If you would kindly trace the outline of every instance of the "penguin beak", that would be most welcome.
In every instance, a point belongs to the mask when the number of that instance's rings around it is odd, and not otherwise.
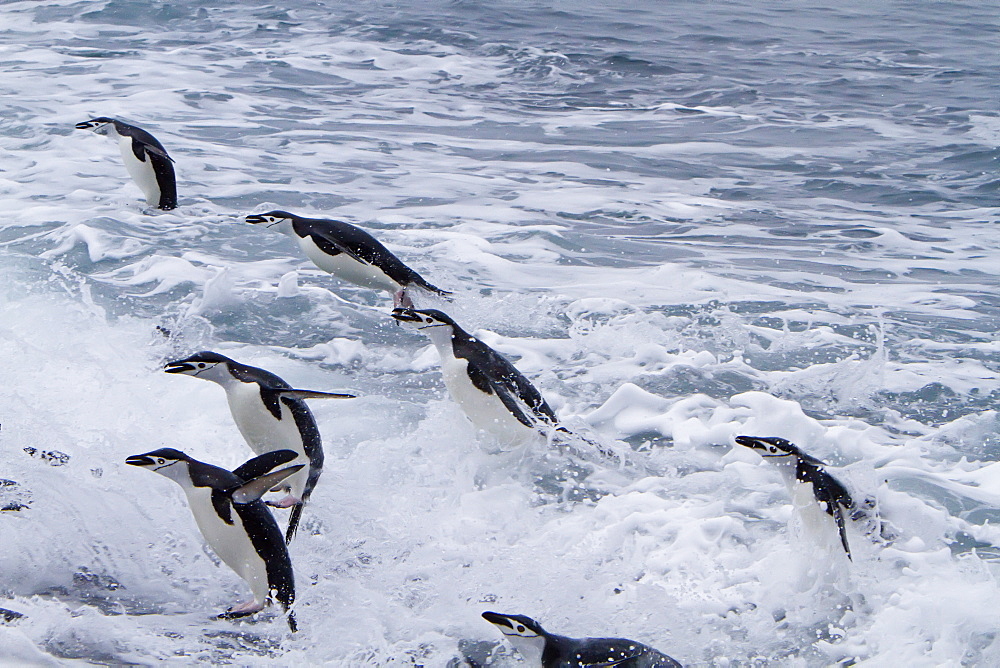
[[[125,464],[142,467],[154,465],[154,460],[150,457],[146,455],[134,455],[129,457],[125,460]]]
[[[184,373],[195,370],[195,366],[182,360],[169,362],[165,366],[164,371],[167,373]]]
[[[403,307],[397,307],[392,311],[391,316],[398,322],[422,322],[421,317],[416,312],[411,309]]]
[[[255,215],[250,215],[246,217],[246,222],[252,224],[260,224],[268,222],[263,216],[254,214]]]
[[[737,436],[735,439],[736,443],[756,451],[764,456],[773,456],[768,453],[769,448],[769,444],[756,437],[748,436]],[[781,452],[782,456],[783,455],[788,453]]]
[[[80,122],[75,124],[75,128],[78,129],[89,129],[93,127],[91,123],[88,121],[84,122]]]
[[[513,628],[512,624],[508,618],[497,613],[487,611],[482,613],[482,617],[489,622],[495,625],[501,626],[505,626],[509,628]]]

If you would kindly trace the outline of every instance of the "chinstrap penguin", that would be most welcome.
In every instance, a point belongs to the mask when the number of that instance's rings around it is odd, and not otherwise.
[[[426,334],[440,353],[443,379],[450,394],[477,428],[489,432],[502,441],[520,440],[534,433],[557,431],[568,433],[539,392],[505,357],[461,328],[450,316],[438,310],[418,310],[407,308],[396,308],[392,313],[393,318]]]
[[[171,210],[177,207],[176,183],[172,159],[167,153],[162,144],[147,131],[112,118],[100,117],[75,124],[77,129],[89,129],[96,133],[114,138],[118,141],[124,164],[130,175],[143,192],[148,204],[163,210]]]
[[[126,458],[126,464],[149,469],[175,481],[182,487],[201,533],[216,554],[250,586],[254,599],[231,607],[221,618],[238,618],[258,612],[273,598],[281,604],[291,630],[296,631],[296,620],[290,608],[295,598],[294,575],[288,551],[280,530],[270,511],[260,498],[267,491],[301,469],[304,465],[295,465],[273,470],[297,458],[296,453],[290,450],[276,450],[251,459],[233,471],[198,461],[175,449],[164,448]]]
[[[510,615],[484,611],[482,617],[496,626],[530,665],[544,668],[599,667],[640,668],[681,668],[681,664],[672,658],[650,647],[636,641],[620,638],[585,638],[579,639],[556,635],[545,631],[538,622],[524,615]]]
[[[826,471],[825,463],[805,453],[786,439],[775,437],[736,436],[736,443],[751,449],[778,466],[782,473],[793,499],[793,505],[801,511],[806,521],[811,521],[810,516],[818,507],[835,522],[841,544],[849,560],[853,561],[846,533],[845,513],[854,513],[856,504],[843,484]]]
[[[381,243],[366,231],[348,223],[335,220],[307,218],[279,210],[247,216],[247,223],[261,224],[295,238],[305,255],[319,268],[341,279],[366,288],[386,291],[393,295],[394,306],[414,306],[407,290],[414,287],[442,296],[452,294],[429,283],[416,272],[402,262]]]
[[[248,445],[257,454],[280,449],[293,450],[299,457],[298,463],[308,464],[302,471],[285,481],[283,488],[288,494],[281,500],[267,504],[281,508],[292,507],[285,541],[290,543],[298,527],[303,506],[311,495],[322,472],[324,456],[320,434],[315,419],[303,399],[314,398],[355,398],[353,394],[324,392],[295,389],[278,376],[263,369],[243,364],[215,352],[202,351],[187,358],[166,363],[166,373],[189,375],[214,382],[222,386],[225,391],[233,419]]]

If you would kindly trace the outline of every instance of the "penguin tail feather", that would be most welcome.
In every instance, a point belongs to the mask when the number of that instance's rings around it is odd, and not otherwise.
[[[453,292],[444,290],[426,282],[422,282],[418,286],[428,292],[438,295],[444,298],[449,301],[452,299],[448,296],[453,294]]]
[[[286,617],[289,628],[292,633],[297,632],[298,628],[296,617],[294,611],[288,609]]]

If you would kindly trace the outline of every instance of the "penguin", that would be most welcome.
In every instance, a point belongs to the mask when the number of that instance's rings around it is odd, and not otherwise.
[[[822,514],[815,512],[818,507],[835,522],[842,546],[849,560],[853,561],[846,531],[845,512],[851,513],[848,517],[853,517],[856,505],[851,495],[843,484],[825,470],[823,462],[803,452],[796,446],[784,438],[772,437],[736,436],[736,443],[756,451],[763,457],[779,466],[793,499],[793,505],[802,512],[805,521],[815,524],[822,523]],[[814,515],[819,515],[820,523],[813,520]]]
[[[112,118],[100,117],[75,124],[76,129],[88,129],[98,134],[114,137],[118,141],[125,167],[135,182],[144,193],[147,203],[162,210],[173,210],[177,205],[176,184],[172,158],[168,155],[161,143],[145,130]]]
[[[497,627],[526,661],[529,665],[543,668],[598,667],[637,668],[681,668],[681,664],[672,658],[642,643],[622,638],[589,638],[577,639],[553,634],[544,630],[538,622],[524,615],[511,615],[492,612],[483,612],[482,617]]]
[[[216,554],[249,585],[253,595],[251,600],[231,607],[218,617],[227,619],[243,617],[260,611],[272,598],[282,604],[291,631],[296,631],[297,625],[291,606],[295,596],[293,571],[288,551],[277,523],[260,497],[272,487],[299,471],[304,465],[295,465],[276,471],[272,470],[297,458],[297,454],[290,450],[276,450],[254,458],[232,471],[196,460],[173,448],[164,448],[126,458],[126,464],[149,469],[175,481],[182,487],[201,533]]]
[[[438,310],[417,310],[409,308],[395,308],[391,315],[396,321],[420,330],[430,338],[440,354],[443,379],[449,392],[476,428],[489,432],[502,441],[519,441],[532,434],[558,431],[568,434],[568,430],[560,426],[556,415],[535,387],[502,355],[464,330],[448,315]]]
[[[284,485],[287,494],[282,500],[267,504],[279,508],[293,507],[286,533],[286,542],[290,543],[298,527],[303,506],[309,498],[322,472],[324,456],[320,434],[313,415],[303,400],[309,398],[355,398],[353,394],[324,392],[294,389],[280,377],[263,369],[243,364],[215,352],[203,351],[183,359],[167,363],[164,370],[168,373],[189,375],[218,383],[225,390],[233,419],[246,442],[255,453],[260,454],[279,449],[293,450],[306,466],[301,472],[289,478]]]
[[[381,243],[367,232],[351,224],[336,220],[305,218],[283,211],[276,211],[247,216],[246,221],[251,224],[263,224],[296,239],[303,252],[317,267],[341,279],[366,288],[388,291],[394,298],[394,307],[414,305],[407,291],[414,287],[443,296],[452,294],[429,283],[416,272],[404,264]]]

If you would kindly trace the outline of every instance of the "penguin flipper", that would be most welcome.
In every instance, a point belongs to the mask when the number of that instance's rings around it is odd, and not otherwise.
[[[474,360],[470,359],[466,371],[470,380],[476,388],[487,394],[496,394],[504,405],[518,421],[528,427],[535,427],[534,423],[524,411],[520,402],[514,397],[509,388],[497,379],[493,378]]]
[[[139,152],[141,150],[151,154],[165,159],[171,162],[176,162],[161,147],[139,140],[133,137],[133,151],[139,159],[145,161],[145,157],[140,157]]]
[[[258,500],[269,490],[304,467],[304,465],[296,465],[252,479],[235,490],[231,494],[234,503],[247,504]]]
[[[531,413],[528,417],[530,422],[529,426],[536,426],[539,422],[558,427],[558,418],[535,387],[516,370],[493,382],[499,396],[507,404],[507,400],[524,406]],[[569,431],[559,427],[560,431]]]
[[[277,467],[292,461],[299,456],[295,451],[288,449],[281,449],[268,452],[253,458],[243,464],[232,472],[245,482],[248,482],[272,471]]]
[[[311,230],[310,233],[312,240],[322,251],[330,255],[336,255],[343,253],[349,256],[356,261],[363,264],[373,264],[353,249],[348,245],[341,243],[335,239],[323,234],[316,230]]]
[[[514,416],[525,426],[534,427],[539,420],[554,425],[558,424],[558,420],[537,389],[501,354],[476,339],[460,343],[462,347],[456,346],[456,356],[468,359],[467,372],[473,384],[482,391],[489,394],[495,393]]]
[[[282,396],[294,399],[308,399],[339,398],[343,399],[348,398],[356,398],[358,395],[347,393],[335,393],[297,389],[279,389],[274,392]]]
[[[286,546],[290,544],[296,534],[301,517],[302,511],[305,503],[303,502],[293,506],[289,518],[289,522],[286,530],[285,537]]]
[[[498,397],[513,415],[523,424],[529,427],[533,427],[537,426],[535,421],[531,419],[523,409],[522,404],[518,399],[506,386],[499,384],[494,384],[494,388]]]
[[[846,526],[843,509],[839,503],[834,502],[832,505],[833,510],[832,514],[836,522],[841,542],[849,560],[853,561],[846,533]]]

